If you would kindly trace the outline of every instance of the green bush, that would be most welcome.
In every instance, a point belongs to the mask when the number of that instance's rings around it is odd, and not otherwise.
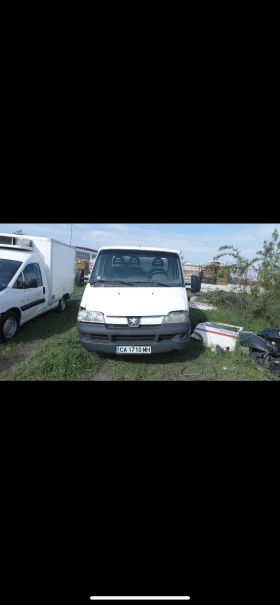
[[[223,246],[219,248],[220,253],[213,259],[216,260],[224,256],[231,256],[233,259],[232,263],[228,265],[232,275],[246,282],[249,270],[256,270],[256,263],[259,263],[258,267],[259,285],[251,287],[251,293],[247,292],[246,286],[237,286],[235,290],[230,292],[219,291],[214,293],[208,294],[207,299],[218,306],[219,305],[245,317],[262,318],[271,327],[279,327],[280,323],[280,244],[278,231],[274,230],[272,234],[272,238],[270,242],[264,241],[263,245],[263,249],[257,252],[257,256],[253,259],[249,260],[241,256],[240,250],[230,246]]]

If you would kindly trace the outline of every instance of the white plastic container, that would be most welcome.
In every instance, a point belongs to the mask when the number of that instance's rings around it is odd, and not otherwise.
[[[239,336],[239,332],[244,329],[242,327],[233,325],[214,322],[206,322],[204,323],[199,323],[196,327],[191,337],[197,340],[203,341],[204,345],[211,348],[211,349],[215,350],[217,345],[218,345],[224,349],[230,351],[234,350]]]

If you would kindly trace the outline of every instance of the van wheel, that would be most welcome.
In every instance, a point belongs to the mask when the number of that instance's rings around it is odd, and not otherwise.
[[[18,329],[19,325],[19,319],[17,313],[13,311],[12,311],[5,313],[3,316],[1,329],[1,333],[5,341],[10,340],[14,337]]]
[[[56,311],[60,313],[65,311],[66,309],[66,301],[63,297],[63,299],[61,299],[57,308],[56,307]]]

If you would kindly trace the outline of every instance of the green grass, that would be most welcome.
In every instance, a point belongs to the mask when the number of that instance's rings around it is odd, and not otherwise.
[[[126,357],[103,356],[85,351],[79,343],[76,323],[78,310],[83,290],[75,287],[74,297],[68,302],[66,313],[49,312],[25,324],[11,343],[0,345],[0,380],[25,381],[80,381],[89,380],[124,381],[216,380],[220,381],[239,380],[277,380],[274,376],[262,370],[251,361],[241,355],[238,342],[234,353],[225,353],[224,359],[192,338],[187,350],[183,352],[139,357],[130,356]],[[239,325],[257,332],[267,326],[263,321],[235,315],[221,308],[214,311],[200,311],[196,309],[189,309],[193,329],[201,321],[214,321]]]
[[[241,355],[238,346],[234,353],[226,353],[224,359],[198,342],[191,339],[188,349],[182,353],[174,353],[151,356],[147,359],[127,357],[120,358],[109,356],[105,362],[106,371],[102,367],[100,379],[115,381],[159,381],[182,380],[216,380],[220,381],[245,380],[276,380],[269,372],[265,372],[249,360]]]
[[[82,348],[78,340],[76,328],[72,328],[62,337],[51,337],[46,344],[40,344],[35,353],[13,367],[4,378],[9,380],[32,381],[52,381],[56,380],[63,381],[73,381],[86,380],[92,376],[104,362],[96,355],[91,356]]]
[[[76,325],[78,310],[83,291],[75,287],[75,291],[72,300],[68,302],[66,311],[60,314],[52,311],[30,321],[23,325],[16,336],[10,343],[0,346],[0,380],[37,381],[51,381],[55,380],[64,381],[86,380],[91,377],[97,372],[104,362],[102,358],[96,355],[89,355],[81,346],[78,339],[78,333]],[[1,373],[1,360],[9,369]],[[13,360],[23,359],[13,365]]]
[[[200,322],[209,321],[213,321],[221,323],[225,323],[229,324],[243,327],[245,329],[252,330],[256,332],[261,330],[266,327],[268,327],[266,322],[260,319],[250,317],[246,317],[223,308],[217,308],[217,310],[205,311],[200,311],[197,309],[190,309],[190,314],[193,328]]]

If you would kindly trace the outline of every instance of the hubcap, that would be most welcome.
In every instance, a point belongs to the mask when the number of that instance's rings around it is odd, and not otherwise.
[[[64,299],[62,299],[60,305],[61,303],[61,309],[64,311],[66,307],[66,303]]]
[[[8,339],[13,337],[16,332],[17,328],[17,323],[15,318],[11,317],[4,322],[3,329],[3,333],[4,337]]]

